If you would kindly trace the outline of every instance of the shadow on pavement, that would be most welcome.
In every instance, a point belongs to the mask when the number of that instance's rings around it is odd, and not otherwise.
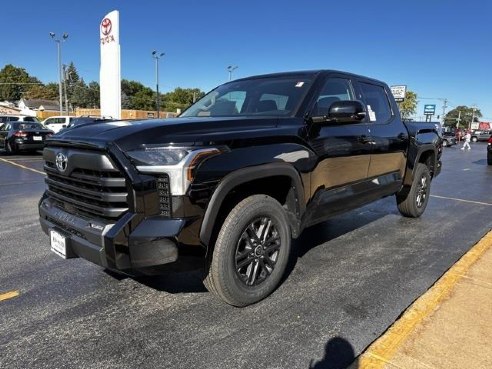
[[[321,360],[316,362],[312,361],[309,366],[309,369],[345,369],[350,365],[350,369],[356,369],[358,366],[353,347],[348,341],[340,337],[335,337],[330,339],[325,346],[325,351],[324,356]]]

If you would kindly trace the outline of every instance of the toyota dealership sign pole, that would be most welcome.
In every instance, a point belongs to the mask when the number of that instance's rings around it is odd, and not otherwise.
[[[102,20],[100,24],[100,42],[101,54],[100,77],[100,103],[102,116],[109,116],[116,119],[121,119],[121,82],[120,59],[119,26],[119,12],[116,10],[107,14]]]

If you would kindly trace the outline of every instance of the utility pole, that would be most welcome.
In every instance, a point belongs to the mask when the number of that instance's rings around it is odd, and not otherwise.
[[[155,60],[155,66],[156,86],[156,104],[157,118],[159,118],[160,112],[160,106],[159,85],[159,60],[163,55],[164,57],[165,53],[160,53],[155,50],[152,53],[152,55]]]
[[[476,109],[475,105],[476,104],[472,105],[472,116],[469,127],[469,130],[471,130],[471,126],[474,120],[474,114]]]
[[[237,65],[235,66],[229,65],[227,68],[229,75],[229,81],[233,80],[232,79],[232,72],[239,67]]]
[[[49,33],[53,41],[57,43],[58,67],[59,87],[59,111],[61,116],[63,113],[63,109],[62,78],[61,57],[61,42],[63,42],[68,38],[68,34],[66,33],[63,34],[62,39],[55,39],[56,34],[52,32]]]
[[[67,65],[63,64],[63,84],[64,88],[65,104],[66,115],[69,115],[68,96],[67,95],[67,75],[68,71],[67,69]]]

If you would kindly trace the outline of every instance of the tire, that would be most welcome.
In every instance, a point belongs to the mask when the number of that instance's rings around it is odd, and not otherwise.
[[[280,203],[271,197],[264,195],[254,195],[245,199],[234,207],[225,220],[220,230],[204,282],[208,290],[218,296],[228,304],[239,307],[250,305],[263,299],[273,292],[280,282],[285,271],[289,258],[291,247],[291,236],[290,229],[286,214]]]
[[[449,146],[448,145],[448,141],[447,140],[443,140],[442,142],[442,146],[445,147]]]
[[[478,138],[476,137],[472,137],[471,139],[472,143],[473,141],[474,143],[478,141]]]
[[[492,154],[488,153],[487,157],[487,161],[488,165],[492,165]]]
[[[398,209],[403,216],[407,217],[418,218],[424,213],[428,202],[430,193],[431,177],[429,169],[425,164],[419,163],[415,168],[412,184],[409,190],[401,192],[396,195]]]

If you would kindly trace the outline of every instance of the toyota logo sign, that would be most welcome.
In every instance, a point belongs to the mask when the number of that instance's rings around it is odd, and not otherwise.
[[[60,152],[56,156],[56,160],[55,160],[58,171],[64,173],[67,168],[68,159],[66,155]]]
[[[104,36],[108,36],[111,32],[112,28],[112,23],[110,19],[108,18],[104,18],[101,23],[101,31]]]

